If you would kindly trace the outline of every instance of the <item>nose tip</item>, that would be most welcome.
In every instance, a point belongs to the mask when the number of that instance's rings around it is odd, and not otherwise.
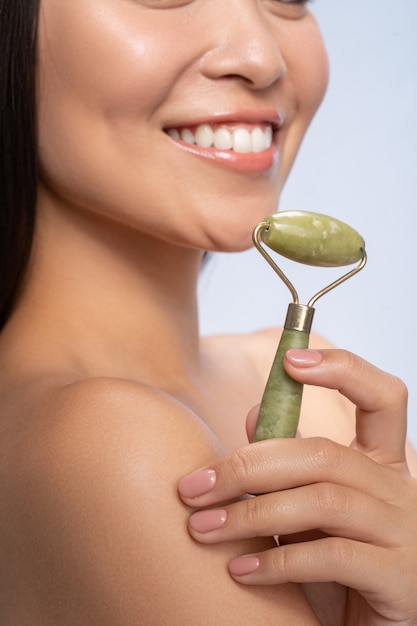
[[[243,76],[256,88],[265,88],[270,86],[284,76],[287,70],[287,67],[277,41],[269,34],[270,41],[266,41],[266,37],[262,42],[252,41],[246,49],[246,62],[244,63]]]
[[[261,46],[253,44],[245,45],[243,50],[234,49],[233,53],[222,49],[213,50],[211,53],[206,55],[201,67],[202,72],[209,78],[231,78],[243,80],[251,85],[253,88],[260,89],[269,87],[285,75],[287,70],[285,62],[277,46],[275,51],[268,52],[268,59],[264,46]]]
[[[216,43],[205,55],[202,60],[201,67],[202,72],[209,78],[233,78],[243,80],[254,88],[259,89],[267,88],[280,79],[287,71],[286,64],[281,52],[277,34],[269,23],[258,14],[254,15],[248,11],[239,13],[234,9],[228,21],[224,18],[222,27],[217,26],[218,39]]]

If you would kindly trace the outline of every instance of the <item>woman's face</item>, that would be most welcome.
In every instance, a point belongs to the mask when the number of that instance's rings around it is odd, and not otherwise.
[[[41,186],[68,204],[114,219],[151,236],[185,246],[206,249],[239,250],[250,246],[252,227],[267,214],[276,210],[279,194],[308,125],[323,96],[327,81],[327,60],[316,24],[304,3],[275,0],[41,0],[38,97]]]

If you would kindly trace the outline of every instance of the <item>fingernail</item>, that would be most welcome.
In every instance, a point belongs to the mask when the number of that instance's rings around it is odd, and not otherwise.
[[[243,556],[232,560],[229,564],[229,570],[232,575],[239,576],[247,575],[255,572],[259,568],[260,562],[259,558],[257,556],[249,555],[247,556]]]
[[[194,498],[208,493],[216,484],[216,474],[215,470],[210,469],[206,470],[200,470],[181,479],[179,483],[179,490],[182,496],[189,498]]]
[[[317,365],[321,363],[322,359],[322,354],[318,351],[310,349],[291,349],[286,352],[286,357],[291,363],[293,365],[297,367],[312,367]]]
[[[210,510],[199,511],[190,516],[190,526],[198,532],[205,533],[220,528],[225,522],[227,518],[227,512],[223,509],[216,509]]]

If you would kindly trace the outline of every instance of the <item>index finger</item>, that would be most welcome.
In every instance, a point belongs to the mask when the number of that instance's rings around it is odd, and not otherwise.
[[[336,389],[356,405],[356,437],[352,446],[381,463],[402,470],[406,469],[405,448],[407,425],[407,408],[408,394],[407,387],[399,378],[387,373],[348,351],[330,349],[332,350],[291,350],[286,353],[284,365],[289,375],[303,383]]]
[[[295,488],[305,485],[322,482],[331,482],[359,490],[382,500],[394,501],[398,496],[398,482],[394,481],[392,469],[382,466],[361,452],[323,438],[271,439],[258,442],[236,449],[210,466],[201,469],[183,478],[179,484],[179,493],[186,503],[194,507],[202,507],[232,500],[248,494],[259,494]]]

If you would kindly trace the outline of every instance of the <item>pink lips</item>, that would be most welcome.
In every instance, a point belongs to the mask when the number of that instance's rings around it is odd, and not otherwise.
[[[251,112],[228,114],[209,119],[204,119],[190,123],[181,123],[177,125],[170,125],[166,132],[170,134],[170,139],[181,149],[197,157],[206,159],[213,163],[239,172],[256,173],[265,172],[273,168],[278,159],[278,132],[282,123],[282,119],[276,111],[264,112],[257,111]],[[250,130],[256,128],[264,129],[268,127],[272,129],[273,136],[271,144],[263,150],[243,152],[232,149],[226,149],[212,145],[208,147],[203,147],[196,142],[191,142],[181,137],[181,129],[189,129],[194,134],[197,128],[203,125],[211,126],[213,131],[223,126],[232,132],[238,128],[244,128]],[[174,129],[179,132],[172,133]]]
[[[182,149],[198,157],[207,159],[214,163],[234,170],[239,172],[254,173],[258,173],[267,171],[274,167],[278,159],[278,148],[273,143],[269,149],[259,153],[248,153],[244,154],[228,150],[220,150],[214,147],[206,148],[202,148],[194,144],[189,144],[180,140],[173,140]]]

